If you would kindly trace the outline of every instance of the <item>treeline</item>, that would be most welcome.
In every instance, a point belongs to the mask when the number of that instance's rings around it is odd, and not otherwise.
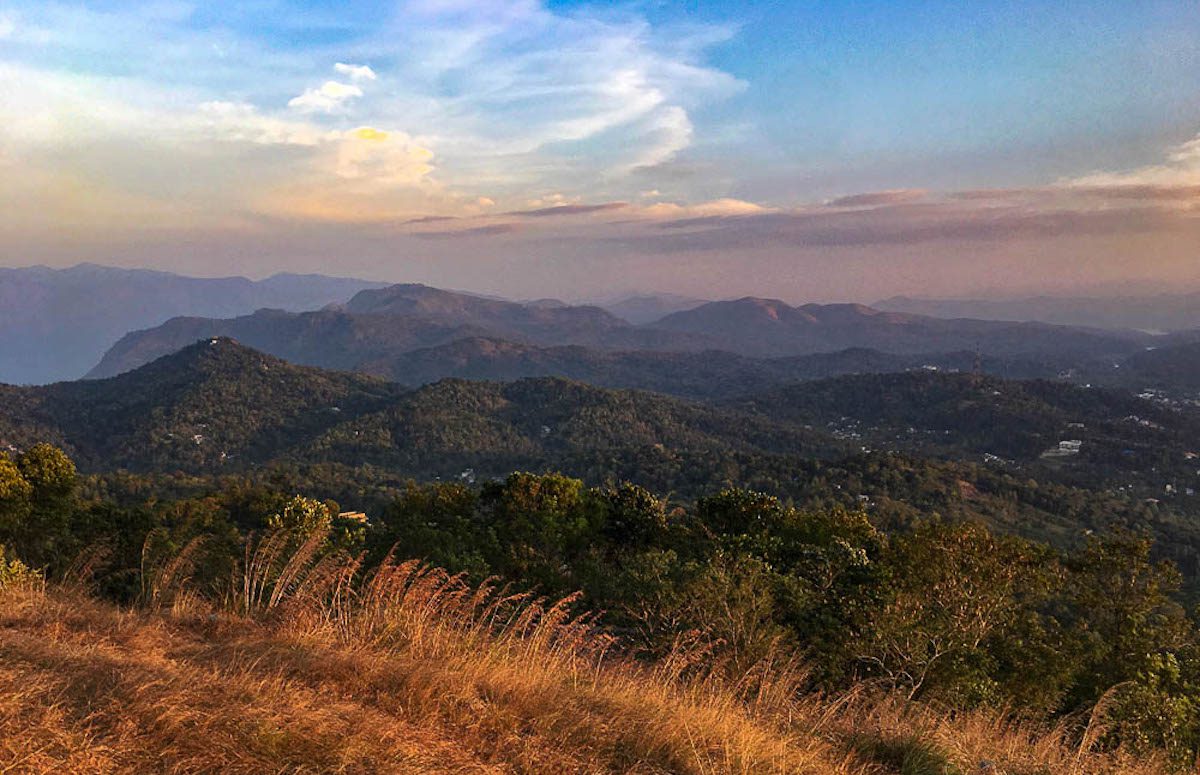
[[[87,572],[101,594],[125,603],[141,598],[170,560],[188,554],[192,586],[215,596],[224,595],[250,535],[282,534],[301,544],[306,536],[329,533],[320,551],[363,556],[368,565],[389,556],[416,557],[479,581],[489,577],[557,599],[581,590],[580,608],[590,610],[634,653],[662,656],[688,643],[690,653],[744,672],[766,660],[794,659],[808,666],[811,690],[835,690],[867,680],[910,698],[952,708],[997,707],[1038,719],[1088,713],[1101,706],[1106,744],[1169,750],[1181,763],[1193,763],[1200,745],[1200,661],[1196,622],[1177,601],[1181,577],[1172,565],[1151,560],[1149,540],[1130,532],[1099,535],[1073,551],[993,532],[976,521],[917,516],[884,532],[867,513],[837,505],[799,508],[759,492],[729,488],[681,506],[631,483],[592,487],[564,475],[519,473],[477,486],[460,483],[406,484],[368,521],[338,515],[338,506],[267,486],[236,482],[194,497],[126,503],[78,496],[74,465],[55,447],[39,445],[15,456],[0,456],[0,543],[7,547],[1,577],[34,572],[79,578]]]

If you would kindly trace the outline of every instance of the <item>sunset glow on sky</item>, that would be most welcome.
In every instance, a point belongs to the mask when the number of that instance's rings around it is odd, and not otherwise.
[[[634,291],[671,291],[711,297],[754,293],[795,301],[870,300],[893,294],[948,295],[1200,289],[1200,7],[1194,2],[593,3],[513,1],[146,3],[0,0],[0,265],[103,263],[208,275],[312,272],[418,282],[523,297],[577,298]]]

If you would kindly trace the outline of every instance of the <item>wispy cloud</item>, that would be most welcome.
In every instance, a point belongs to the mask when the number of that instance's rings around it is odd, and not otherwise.
[[[1018,204],[978,206],[964,205],[951,200],[919,204],[880,205],[874,208],[836,211],[822,208],[744,215],[711,216],[669,220],[656,224],[661,234],[623,235],[615,240],[653,252],[721,251],[754,249],[766,246],[821,247],[893,246],[961,242],[1009,242],[1031,239],[1161,231],[1169,231],[1183,225],[1188,219],[1171,210],[1137,206],[1103,208],[1069,207],[1029,207]]]
[[[509,234],[520,231],[520,225],[511,223],[499,223],[457,230],[429,231],[412,232],[414,236],[424,239],[452,239],[485,237]]]
[[[535,0],[499,0],[490,3],[404,2],[379,18],[347,20],[327,11],[284,3],[268,17],[235,6],[221,6],[219,24],[186,4],[166,3],[139,9],[17,0],[0,15],[0,31],[15,42],[0,52],[0,65],[21,76],[0,86],[0,150],[8,165],[31,178],[49,173],[59,149],[73,157],[74,174],[92,177],[105,189],[124,186],[126,180],[187,179],[198,156],[210,158],[203,176],[212,195],[194,206],[213,207],[223,173],[227,211],[254,202],[300,201],[295,192],[280,198],[289,178],[301,189],[311,189],[324,174],[343,195],[366,197],[359,210],[384,218],[383,202],[411,209],[389,213],[392,218],[431,212],[477,213],[496,205],[515,208],[534,191],[563,191],[569,201],[600,188],[630,199],[646,184],[628,173],[671,160],[688,148],[698,134],[690,112],[743,87],[737,79],[704,63],[706,49],[731,35],[733,29],[700,24],[665,34],[632,9],[580,8],[562,12]],[[100,181],[115,164],[115,148],[144,147],[146,163],[121,150],[127,172]],[[355,133],[360,127],[378,128],[379,136],[369,140]],[[378,192],[405,187],[408,193],[380,198]],[[314,42],[298,48],[294,42],[315,31]]]
[[[831,207],[873,207],[883,205],[891,205],[917,201],[926,197],[928,192],[922,189],[895,189],[883,191],[862,193],[840,197],[829,201],[827,205]]]
[[[1151,199],[1176,198],[1170,192],[1174,190],[1184,198],[1189,198],[1188,191],[1193,191],[1200,187],[1200,133],[1196,137],[1169,150],[1162,162],[1122,171],[1099,171],[1062,181],[1065,186],[1095,191],[1108,190],[1119,196],[1123,193],[1131,198],[1147,198]]]
[[[583,215],[600,212],[623,209],[629,206],[627,202],[608,202],[595,204],[566,204],[526,210],[512,211],[506,214],[527,217],[545,217]]]

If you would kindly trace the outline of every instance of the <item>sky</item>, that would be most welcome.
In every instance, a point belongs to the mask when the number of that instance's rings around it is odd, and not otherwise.
[[[753,294],[792,301],[873,300],[893,295],[998,296],[1200,289],[1200,6],[1193,0],[1013,2],[550,2],[511,0],[156,2],[0,0],[0,266],[92,262],[208,276],[311,272],[430,284],[526,298],[594,299],[643,292],[677,292],[711,299]]]

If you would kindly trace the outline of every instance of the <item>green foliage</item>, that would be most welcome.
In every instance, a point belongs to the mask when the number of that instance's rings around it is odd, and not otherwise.
[[[26,565],[19,559],[10,555],[4,546],[0,544],[0,590],[11,589],[25,589],[36,588],[42,584],[44,578]]]
[[[16,530],[29,511],[33,494],[33,486],[24,476],[16,462],[6,454],[0,454],[0,520],[0,528],[10,535]]]
[[[18,456],[17,463],[21,474],[42,498],[67,498],[75,489],[77,473],[74,462],[61,450],[49,444],[38,443]]]
[[[1109,726],[1108,738],[1111,742],[1124,744],[1139,752],[1166,750],[1183,768],[1193,764],[1200,755],[1200,658],[1193,646],[1180,655],[1168,652],[1150,655],[1146,665],[1129,683],[1119,687],[1115,705],[1104,720]]]
[[[279,511],[265,519],[266,527],[273,530],[285,530],[295,534],[301,542],[316,533],[325,532],[330,529],[334,515],[328,505],[320,501],[297,495],[287,501]]]
[[[711,659],[740,675],[764,659],[799,658],[810,666],[813,686],[837,691],[863,678],[878,678],[905,694],[957,708],[988,704],[1038,718],[1087,711],[1104,696],[1108,707],[1104,744],[1168,750],[1182,762],[1197,754],[1200,672],[1197,627],[1178,601],[1181,576],[1170,564],[1154,558],[1147,537],[1111,531],[1076,548],[1059,549],[991,529],[981,521],[924,514],[932,498],[962,497],[957,470],[882,456],[811,468],[805,475],[814,488],[799,504],[756,490],[726,487],[689,505],[670,506],[650,490],[627,482],[591,487],[573,476],[519,472],[477,487],[461,482],[398,482],[370,521],[337,517],[337,504],[294,493],[293,480],[277,471],[257,479],[233,478],[216,487],[206,480],[171,479],[166,486],[128,477],[107,482],[120,497],[78,496],[71,462],[58,450],[41,446],[15,458],[0,455],[0,539],[11,548],[0,569],[5,580],[40,578],[29,566],[60,574],[90,547],[103,546],[109,561],[93,581],[101,593],[126,602],[184,571],[201,590],[225,595],[238,562],[269,533],[298,545],[311,535],[328,535],[315,556],[338,551],[419,558],[480,580],[490,577],[556,598],[582,591],[580,607],[592,610],[634,650],[664,655],[689,642],[697,659]],[[848,484],[869,482],[914,495],[904,513],[887,508],[847,508],[832,473]],[[875,741],[875,759],[917,773],[938,757],[898,741]],[[1022,498],[1059,502],[1051,485],[978,479],[1008,504],[1010,488]],[[159,499],[172,488],[201,490]],[[186,555],[187,569],[171,562]]]
[[[0,454],[0,540],[10,545],[15,552],[26,561],[38,567],[53,566],[62,569],[66,560],[64,556],[69,540],[68,530],[76,481],[75,465],[62,451],[48,444],[38,444],[13,458]]]
[[[859,647],[861,661],[913,697],[932,691],[966,704],[1003,701],[989,640],[1004,637],[1023,609],[1038,605],[1049,594],[1050,574],[1045,555],[1019,539],[994,536],[981,525],[970,523],[949,524],[930,520],[892,542],[884,559],[887,569],[885,599]]]

